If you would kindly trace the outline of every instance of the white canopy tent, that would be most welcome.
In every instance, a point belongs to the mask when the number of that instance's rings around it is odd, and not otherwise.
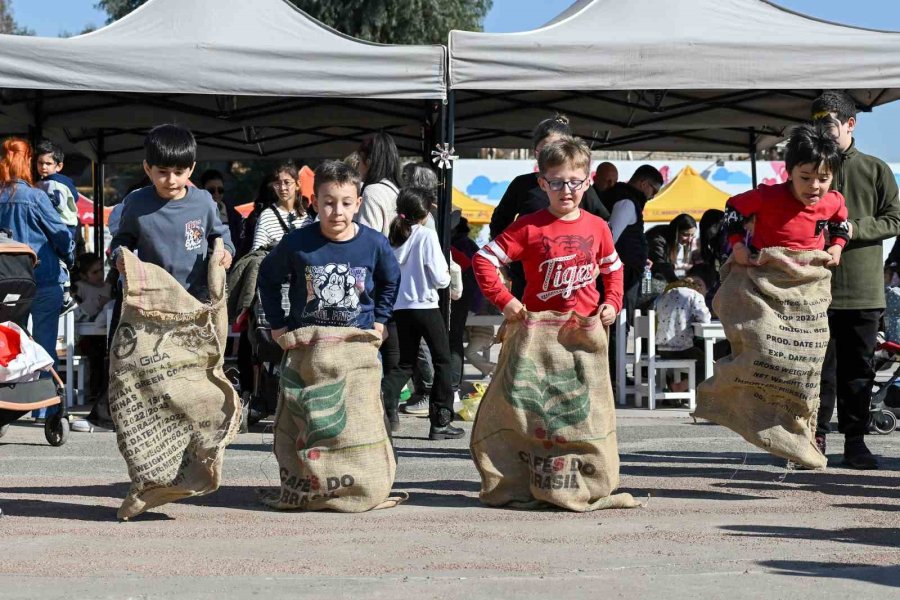
[[[790,11],[762,0],[581,0],[542,28],[522,33],[494,34],[453,31],[450,35],[450,87],[455,100],[456,146],[524,147],[530,144],[530,131],[537,122],[556,111],[571,115],[577,134],[589,140],[596,149],[751,151],[773,144],[783,137],[787,127],[810,117],[810,101],[824,88],[849,90],[863,111],[900,98],[900,34],[832,24]]]
[[[443,46],[391,46],[364,42],[344,35],[316,21],[285,0],[151,0],[127,16],[95,32],[67,39],[0,35],[0,132],[46,136],[99,162],[139,160],[143,157],[142,139],[150,126],[173,121],[190,127],[197,137],[200,159],[280,157],[342,157],[355,149],[368,131],[389,131],[404,152],[422,155],[441,139],[445,128],[446,50]],[[101,199],[102,188],[96,187],[95,199]]]
[[[41,130],[61,132],[85,154],[107,160],[135,160],[145,127],[174,120],[196,129],[205,157],[285,156],[299,149],[307,156],[339,155],[357,146],[361,131],[388,129],[411,147],[419,148],[422,124],[434,108],[433,104],[446,98],[445,75],[446,50],[440,46],[389,46],[358,41],[317,22],[285,0],[151,0],[127,16],[98,31],[68,39],[0,36],[1,126],[26,123]],[[104,131],[104,148],[96,147],[95,132]]]

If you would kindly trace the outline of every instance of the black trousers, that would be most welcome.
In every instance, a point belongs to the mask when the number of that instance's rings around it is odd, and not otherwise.
[[[396,326],[399,345],[399,361],[396,367],[390,370],[385,376],[382,387],[386,412],[390,414],[398,409],[400,391],[411,376],[418,352],[420,341],[424,338],[431,353],[434,371],[434,378],[429,407],[429,416],[433,426],[445,426],[453,420],[453,401],[451,381],[451,361],[448,334],[440,309],[434,309],[403,309],[394,311],[393,316]]]
[[[867,430],[872,389],[875,378],[875,372],[872,365],[877,333],[882,310],[878,309],[863,310],[829,310],[828,315],[830,331],[830,339],[823,366],[821,385],[821,400],[818,417],[817,434],[826,435],[829,431],[829,425],[836,403],[838,415],[838,430],[847,437],[864,436]]]
[[[460,299],[451,302],[449,337],[449,343],[451,355],[451,384],[453,390],[458,390],[462,382],[464,363],[464,341],[465,327],[471,302],[471,294],[464,293]]]

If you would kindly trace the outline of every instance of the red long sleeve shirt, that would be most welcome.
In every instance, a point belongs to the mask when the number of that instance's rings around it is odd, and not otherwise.
[[[616,252],[611,233],[606,222],[582,209],[578,218],[568,221],[560,219],[545,209],[520,218],[506,229],[501,235],[485,246],[473,257],[472,267],[485,298],[502,310],[514,297],[502,284],[496,269],[517,260],[522,261],[526,282],[523,303],[530,311],[550,310],[564,312],[572,310],[584,317],[595,313],[601,303],[600,294],[595,284],[595,274],[598,268],[604,284],[605,295],[601,302],[612,305],[617,313],[622,307],[623,287],[622,264]]]
[[[847,221],[848,213],[843,196],[837,191],[829,191],[815,204],[807,206],[795,198],[790,188],[790,182],[773,185],[761,185],[755,189],[730,198],[727,204],[745,218],[755,217],[751,244],[758,250],[770,247],[784,247],[796,250],[821,249],[825,248],[825,234],[829,223],[841,224]],[[840,237],[831,236],[830,244],[843,247],[848,241]],[[733,244],[744,241],[744,235],[732,233],[728,239]]]

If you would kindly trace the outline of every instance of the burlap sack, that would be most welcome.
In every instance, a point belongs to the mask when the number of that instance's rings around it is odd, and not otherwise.
[[[216,490],[220,483],[224,449],[236,435],[240,419],[240,399],[222,371],[223,355],[228,333],[225,300],[225,270],[211,260],[208,277],[211,300],[206,305],[195,299],[163,269],[140,261],[131,252],[123,249],[125,265],[125,286],[121,319],[111,347],[109,394],[111,415],[115,425],[119,449],[126,462],[132,483],[128,494],[118,512],[119,519],[127,519],[159,505],[187,497],[207,494]]]
[[[831,301],[830,285],[831,273],[824,265],[830,256],[822,251],[796,251],[780,248],[767,248],[759,254],[759,266],[743,267],[730,260],[721,269],[722,284],[714,300],[714,309],[721,320],[732,350],[730,355],[715,364],[715,375],[698,386],[698,401],[694,416],[712,421],[732,429],[751,443],[776,455],[809,468],[823,468],[827,460],[817,449],[814,438],[819,400],[821,370],[829,339],[827,311]]]
[[[617,448],[615,411],[608,369],[607,334],[598,317],[585,318],[576,314],[547,311],[527,314],[526,320],[507,324],[495,375],[481,401],[472,431],[470,449],[482,481],[480,499],[485,505],[521,508],[539,508],[548,504],[583,512],[606,508],[626,508],[640,505],[628,493],[612,494],[619,484],[619,458]]]
[[[280,509],[331,510],[342,512],[358,512],[395,506],[402,499],[389,497],[396,469],[392,446],[386,429],[380,393],[382,369],[377,355],[381,339],[375,331],[350,328],[316,326],[300,328],[285,334],[277,341],[286,352],[282,370],[281,393],[275,418],[274,450],[279,466],[281,489],[261,491],[260,498],[267,505]]]

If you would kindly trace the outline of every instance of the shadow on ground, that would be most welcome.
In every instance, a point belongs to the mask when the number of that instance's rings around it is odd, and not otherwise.
[[[775,574],[792,576],[818,578],[846,579],[871,583],[891,587],[900,587],[900,568],[893,564],[876,566],[872,565],[848,563],[787,560],[771,560],[758,563],[762,567],[772,570]],[[816,585],[824,585],[820,582]]]

